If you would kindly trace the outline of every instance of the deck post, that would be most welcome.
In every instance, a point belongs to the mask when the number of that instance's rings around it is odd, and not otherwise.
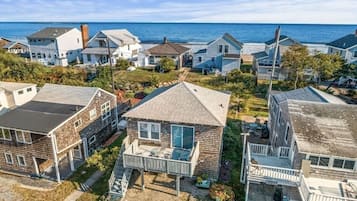
[[[246,192],[245,197],[245,201],[248,201],[249,189],[249,182],[250,184],[249,180],[247,180],[246,186],[246,190],[245,194]]]
[[[35,157],[31,157],[33,158],[33,161],[35,168],[36,175],[39,176],[40,175],[38,165]]]
[[[180,194],[180,176],[178,175],[176,175],[176,192],[177,190],[176,195],[179,196]]]
[[[73,171],[75,170],[73,158],[73,150],[71,149],[70,151],[69,149],[68,156],[70,164],[70,168],[72,172]]]
[[[144,171],[142,168],[140,171],[141,174],[141,178],[142,190],[145,190],[144,177]]]

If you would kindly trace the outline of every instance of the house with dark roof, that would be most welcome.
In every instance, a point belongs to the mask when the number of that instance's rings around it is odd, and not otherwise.
[[[48,27],[34,33],[27,37],[28,43],[30,45],[31,59],[38,62],[42,63],[45,65],[49,65],[66,66],[70,63],[76,62],[77,60],[81,60],[82,41],[82,37],[81,33],[77,28],[67,27]]]
[[[194,175],[206,174],[213,179],[218,179],[221,161],[223,129],[226,124],[226,118],[229,106],[230,94],[209,89],[185,82],[181,82],[170,86],[160,88],[144,98],[140,103],[123,115],[127,120],[127,136],[125,148],[119,158],[117,164],[122,164],[114,169],[115,178],[112,178],[111,194],[117,194],[126,190],[120,189],[122,174],[128,169],[135,169],[141,171],[142,177],[144,177],[144,171],[163,173],[176,176],[177,178],[176,188],[179,193],[180,177],[191,177]]]
[[[158,65],[161,58],[166,57],[173,59],[176,64],[176,68],[179,69],[184,66],[189,59],[189,54],[190,48],[188,48],[182,45],[175,43],[169,42],[167,38],[165,37],[164,36],[163,42],[160,44],[154,46],[146,50],[140,55],[139,60],[139,65],[144,66],[154,66]]]
[[[341,56],[347,63],[353,63],[357,64],[357,28],[354,34],[349,34],[329,43],[327,43],[328,49],[328,53],[331,54],[337,54]]]
[[[29,47],[28,45],[18,41],[15,41],[1,37],[0,38],[0,48],[4,49],[5,50],[10,53],[19,54],[25,56],[26,53],[27,55],[29,51]]]
[[[260,52],[253,53],[253,68],[256,73],[258,79],[261,80],[269,80],[271,76],[275,46],[275,39],[272,39],[265,42],[265,50]],[[287,78],[287,72],[282,69],[281,66],[281,58],[282,56],[289,47],[295,44],[300,44],[299,42],[285,35],[280,35],[279,42],[278,52],[277,57],[276,64],[274,72],[273,79],[278,80],[283,80]]]
[[[257,144],[253,142],[248,142],[245,158],[245,165],[243,181],[249,186],[250,183],[259,182],[265,185],[281,185],[285,187],[284,195],[288,195],[290,191],[295,191],[298,198],[292,198],[296,200],[318,201],[323,200],[341,200],[354,201],[357,193],[356,185],[357,173],[357,155],[355,151],[357,147],[357,123],[357,106],[348,104],[336,97],[311,87],[306,87],[290,91],[271,94],[270,99],[268,127],[269,131],[269,142],[265,144]],[[253,196],[249,192],[247,196]]]
[[[107,140],[116,129],[117,121],[117,108],[116,96],[99,88],[70,86],[50,84],[45,84],[32,100],[0,116],[0,170],[27,175],[34,175],[59,181],[67,177],[106,140]]]
[[[215,71],[217,70],[222,73],[227,73],[234,69],[240,69],[241,59],[241,51],[243,47],[243,43],[240,42],[234,38],[234,37],[227,33],[214,40],[208,43],[206,48],[201,49],[194,53],[193,60],[193,68],[200,69],[203,71]]]
[[[127,59],[132,61],[137,60],[138,54],[141,48],[140,42],[137,36],[135,36],[126,29],[116,29],[114,30],[104,30],[100,31],[93,36],[88,42],[85,49],[82,51],[83,57],[83,63],[93,65],[100,65],[105,64],[109,62],[108,57],[108,42],[109,40],[110,53],[112,58],[112,62],[116,64],[116,60],[120,58]]]

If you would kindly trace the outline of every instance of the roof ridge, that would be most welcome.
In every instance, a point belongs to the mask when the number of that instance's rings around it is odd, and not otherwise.
[[[201,100],[197,97],[197,95],[190,90],[186,84],[190,84],[190,83],[183,81],[182,83],[185,87],[195,98],[206,110],[207,112],[208,110],[209,114],[211,114],[218,123],[224,126],[226,126],[211,112],[213,111],[211,111],[207,108],[205,104],[203,104]],[[212,89],[208,89],[206,90],[210,90]],[[212,91],[214,91],[213,89]]]

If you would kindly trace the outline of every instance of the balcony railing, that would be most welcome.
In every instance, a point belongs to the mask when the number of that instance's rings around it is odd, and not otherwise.
[[[148,156],[137,152],[140,147],[138,143],[138,140],[134,140],[133,142],[123,154],[123,164],[125,168],[142,169],[146,171],[157,172],[165,173],[174,175],[187,176],[191,177],[194,173],[195,167],[196,167],[199,155],[199,142],[196,142],[193,148],[190,153],[188,161],[178,160],[168,158],[164,157]]]

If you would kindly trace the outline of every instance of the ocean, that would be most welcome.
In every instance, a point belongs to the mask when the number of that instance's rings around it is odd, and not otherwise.
[[[188,43],[198,43],[207,42],[215,39],[226,32],[231,34],[238,40],[245,43],[262,43],[269,39],[273,38],[277,24],[252,24],[230,23],[144,23],[100,22],[87,22],[91,37],[97,32],[104,29],[127,29],[135,35],[144,43],[160,43],[165,35],[172,42]],[[314,24],[281,24],[281,30],[282,34],[287,35],[303,43],[316,44],[326,43],[332,41],[349,33],[353,33],[357,29],[357,25],[336,25]],[[52,26],[63,27],[75,27],[79,28],[81,23],[67,22],[0,22],[0,36],[11,39],[25,41],[27,36],[43,28]]]

